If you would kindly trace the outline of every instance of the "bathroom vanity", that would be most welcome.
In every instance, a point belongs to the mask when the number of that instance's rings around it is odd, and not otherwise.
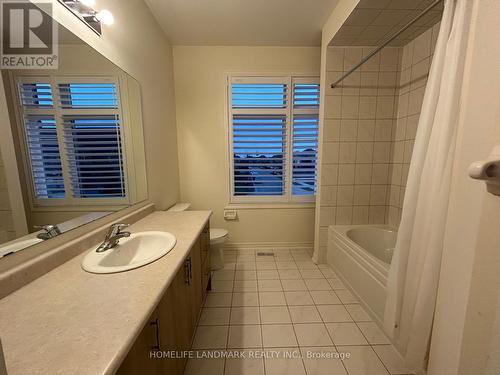
[[[95,274],[84,271],[81,266],[83,259],[88,252],[93,250],[102,238],[88,244],[89,249],[0,300],[0,331],[6,363],[9,375],[24,374],[157,374],[182,374],[187,359],[150,359],[150,351],[189,350],[204,296],[210,284],[209,235],[209,211],[164,212],[156,211],[135,222],[128,228],[132,233],[150,231],[164,231],[172,233],[176,238],[176,245],[169,253],[152,263],[129,271],[110,274]]]
[[[203,229],[160,301],[156,308],[149,318],[117,372],[120,375],[144,373],[148,374],[183,374],[187,358],[180,355],[191,349],[192,340],[206,292],[210,283],[209,228],[208,223]],[[163,353],[169,353],[173,358],[165,358]],[[154,352],[158,352],[156,358]]]

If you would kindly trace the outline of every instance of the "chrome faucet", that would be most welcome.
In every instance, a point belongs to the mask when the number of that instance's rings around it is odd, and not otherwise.
[[[42,226],[35,226],[36,229],[41,229],[45,231],[44,233],[39,233],[36,237],[39,239],[43,240],[47,240],[55,237],[61,234],[61,232],[57,225],[44,225]]]
[[[121,230],[129,226],[129,224],[118,223],[116,224],[112,224],[109,229],[107,233],[103,242],[99,246],[96,250],[96,252],[103,252],[110,249],[116,247],[119,242],[120,238],[128,237],[132,234],[127,231],[123,231]]]

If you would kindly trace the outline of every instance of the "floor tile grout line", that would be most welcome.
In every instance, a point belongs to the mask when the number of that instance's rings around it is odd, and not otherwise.
[[[300,354],[300,346],[297,334],[294,327],[293,322],[292,316],[290,312],[290,309],[285,295],[286,310],[287,309],[290,320],[292,327],[292,329],[294,333],[295,339],[297,343],[297,346],[299,349]],[[307,374],[307,369],[305,365],[304,360],[305,359],[301,358],[302,367],[304,371],[305,374]],[[283,284],[281,279],[279,279],[281,284],[283,289]],[[294,259],[294,261],[297,267],[297,265],[295,261]]]
[[[358,300],[349,302],[343,302],[338,296],[340,303],[338,304],[328,304],[326,305],[343,306],[353,321],[351,322],[344,322],[346,323],[350,323],[354,322],[356,326],[361,332],[362,336],[365,338],[369,345],[342,345],[345,346],[351,346],[355,347],[360,346],[370,346],[375,353],[377,357],[387,371],[390,372],[373,348],[374,346],[391,345],[390,343],[384,344],[372,344],[370,343],[358,324],[359,323],[363,323],[363,321],[359,322],[355,320],[353,314],[345,306],[351,305],[355,305],[360,306],[364,311],[364,309]],[[257,288],[258,304],[259,314],[261,333],[261,337],[262,347],[265,351],[263,340],[263,334],[262,330],[263,326],[262,317],[260,298],[260,293],[267,292],[259,287],[259,281],[264,280],[279,280],[282,289],[281,293],[289,292],[294,290],[289,290],[285,291],[283,287],[283,281],[288,279],[283,279],[280,276],[276,279],[261,279],[257,276],[256,280]],[[285,296],[285,305],[290,316],[290,306],[313,306],[319,314],[322,324],[326,327],[326,323],[323,318],[319,311],[319,306],[323,306],[326,304],[319,304],[314,301],[312,305],[289,305]],[[231,310],[233,307],[233,303],[234,293],[236,293],[234,284],[237,270],[235,269],[233,272],[233,292],[217,292],[220,293],[231,293],[230,316],[231,318]],[[298,340],[294,325],[307,324],[311,324],[304,322],[296,322],[291,321],[297,343],[299,351],[301,347]],[[299,270],[300,278],[296,280],[304,281],[305,280],[297,265],[297,259],[293,258],[292,262],[294,262],[297,267],[296,269]],[[311,292],[315,291],[308,288],[305,290],[297,290],[297,292],[307,292],[311,298],[312,297]],[[323,276],[321,279],[326,279],[331,286],[329,279],[332,279],[327,277],[319,267],[315,269],[319,269]],[[276,264],[276,268],[266,268],[262,270],[275,270],[279,272]],[[338,345],[331,339],[333,346],[338,351]],[[332,288],[327,291],[333,291],[335,296],[336,294],[337,290]],[[241,324],[233,324],[229,320],[228,326],[228,330],[230,325],[239,325]],[[220,306],[214,306],[210,307],[205,307],[209,309],[212,308],[217,308]],[[226,346],[228,346],[229,334],[226,341]],[[268,325],[278,325],[278,323],[265,324]],[[350,289],[337,289],[340,290],[346,290],[350,293]],[[254,269],[255,273],[256,273],[260,270]],[[243,291],[240,293],[246,293],[249,291]],[[310,347],[322,347],[320,346],[314,346],[314,345]],[[305,365],[303,361],[302,362],[305,370]],[[334,277],[333,279],[339,279],[338,277]],[[327,265],[328,269],[332,268]],[[328,335],[330,334],[327,328]],[[245,305],[240,307],[246,307]],[[224,364],[224,370],[225,368],[225,362]],[[304,269],[309,269],[307,268],[301,268]],[[345,370],[349,373],[347,369]],[[276,259],[274,262],[276,263]],[[241,325],[245,325],[244,323]],[[265,367],[265,360],[264,365]]]

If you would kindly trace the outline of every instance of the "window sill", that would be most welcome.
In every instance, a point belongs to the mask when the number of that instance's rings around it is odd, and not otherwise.
[[[266,209],[314,209],[316,206],[315,202],[287,202],[285,203],[231,203],[224,207],[225,210],[243,210]]]

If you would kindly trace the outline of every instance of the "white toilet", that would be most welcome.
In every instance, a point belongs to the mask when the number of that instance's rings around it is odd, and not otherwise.
[[[211,270],[218,270],[224,268],[223,251],[223,246],[229,237],[229,233],[226,229],[214,228],[210,228],[210,252]]]
[[[216,228],[210,228],[210,253],[211,269],[214,270],[222,269],[224,267],[223,254],[223,244],[227,241],[229,237],[229,233],[226,229]],[[189,203],[177,203],[166,211],[183,211],[188,210],[191,204]]]

